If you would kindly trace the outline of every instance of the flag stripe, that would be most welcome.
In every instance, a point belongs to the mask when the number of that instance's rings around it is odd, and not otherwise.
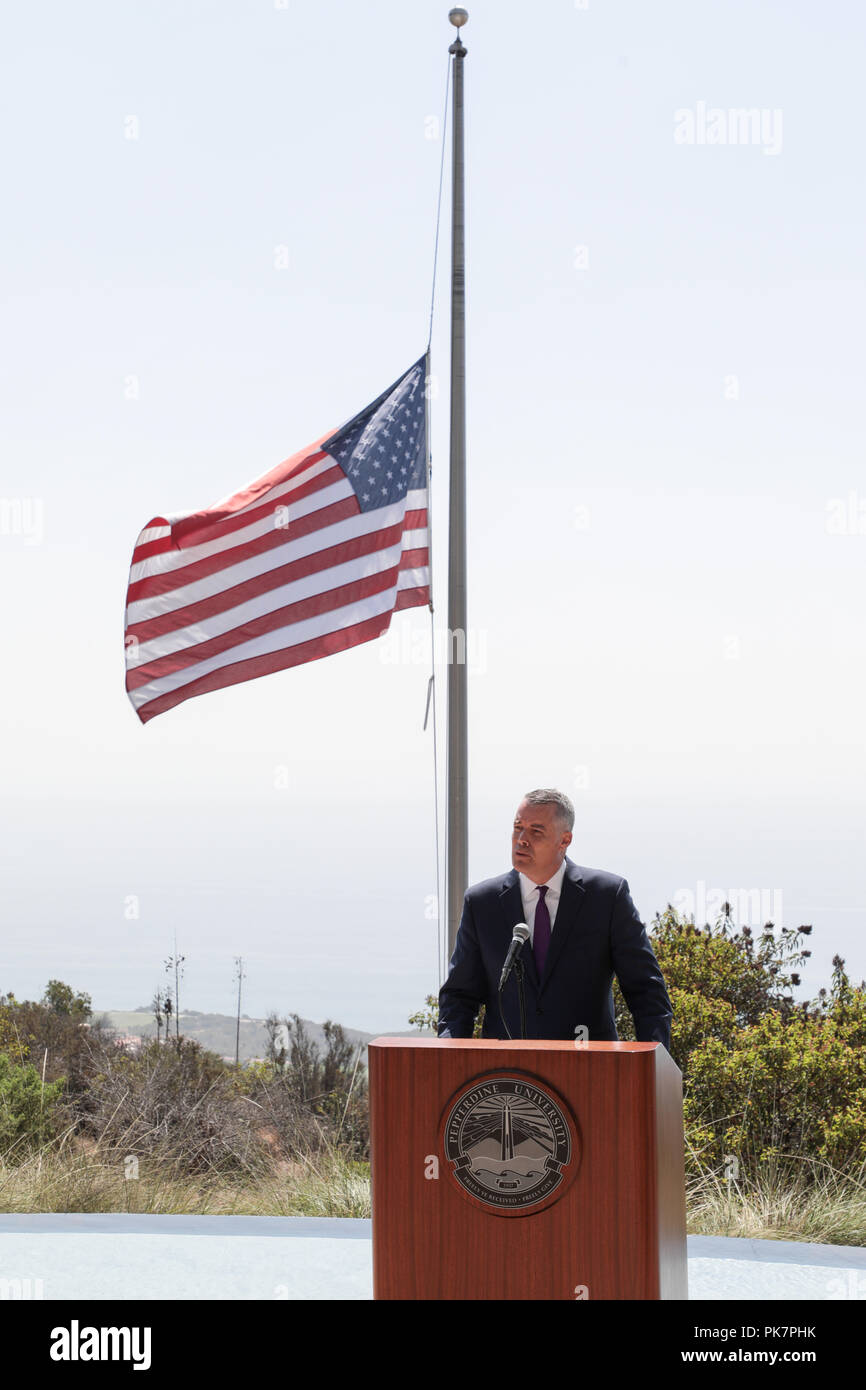
[[[415,606],[428,605],[430,601],[430,593],[425,570],[425,583],[398,591],[394,612],[399,611]]]
[[[171,527],[167,524],[161,527],[154,526],[152,522],[151,525],[142,531],[136,544],[133,555],[133,565],[146,559],[153,555],[160,554],[172,548]]]

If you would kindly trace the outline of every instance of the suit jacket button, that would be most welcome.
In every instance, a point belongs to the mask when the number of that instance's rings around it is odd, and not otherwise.
[[[536,1014],[538,1015],[542,1015],[543,1014],[543,1010],[542,1008],[537,1006],[536,1010]]]

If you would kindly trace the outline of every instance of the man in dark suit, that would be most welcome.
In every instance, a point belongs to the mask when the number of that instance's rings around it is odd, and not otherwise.
[[[519,805],[512,832],[512,871],[468,889],[449,974],[439,994],[439,1036],[470,1037],[480,1004],[486,1005],[483,1037],[500,1038],[521,1037],[516,972],[510,974],[499,1010],[498,985],[515,924],[525,922],[531,933],[522,951],[526,991],[526,1033],[529,1038],[617,1041],[612,993],[614,973],[634,1020],[637,1040],[670,1044],[671,1004],[659,966],[624,879],[611,873],[577,866],[565,857],[575,819],[571,799],[552,788],[528,792]]]

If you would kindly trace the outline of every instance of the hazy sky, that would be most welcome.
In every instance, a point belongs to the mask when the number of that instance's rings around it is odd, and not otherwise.
[[[429,615],[421,608],[396,616],[389,640],[186,703],[142,728],[124,694],[123,611],[131,546],[152,515],[210,505],[357,412],[420,356],[426,342],[449,25],[443,0],[377,9],[350,3],[55,3],[7,10],[3,89],[3,475],[0,483],[4,682],[3,932],[0,989],[34,997],[52,975],[90,992],[102,1009],[149,1001],[176,933],[187,963],[182,1004],[231,1012],[233,956],[246,959],[245,1012],[289,1011],[371,1030],[395,1030],[437,985],[432,735],[423,733]],[[866,975],[866,889],[863,882],[866,473],[864,466],[864,14],[854,3],[542,3],[472,0],[467,30],[469,571],[471,879],[508,869],[510,818],[529,786],[558,784],[576,800],[575,861],[625,874],[642,914],[735,893],[745,914],[814,924],[808,993],[827,983],[835,951]],[[446,201],[433,347],[434,563],[438,631],[444,629],[448,428],[448,206]]]

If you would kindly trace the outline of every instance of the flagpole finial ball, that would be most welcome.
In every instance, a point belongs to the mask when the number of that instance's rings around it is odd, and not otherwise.
[[[454,7],[449,12],[449,21],[458,29],[466,24],[469,17],[468,12],[465,8],[459,7]]]

